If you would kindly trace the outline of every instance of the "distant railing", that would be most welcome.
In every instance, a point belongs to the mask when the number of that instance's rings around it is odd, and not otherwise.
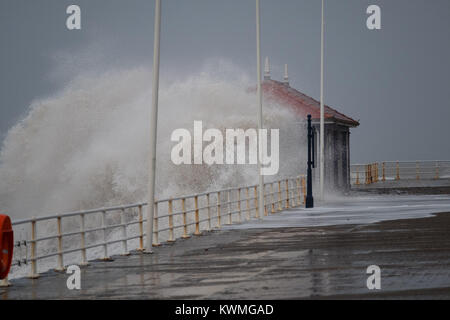
[[[352,185],[365,185],[375,183],[381,181],[412,180],[441,179],[450,178],[450,160],[445,160],[443,161],[389,161],[366,164],[355,164],[351,165],[351,175],[350,177]]]
[[[91,256],[95,259],[110,260],[109,249],[115,245],[125,255],[129,254],[130,247],[136,250],[144,251],[144,225],[146,221],[143,212],[148,203],[138,203],[129,205],[74,212],[22,220],[13,222],[15,237],[15,250],[13,264],[16,268],[26,266],[30,267],[29,277],[35,278],[39,277],[38,261],[52,258],[56,261],[49,263],[56,266],[56,271],[63,271],[65,258],[71,254],[79,254],[76,262],[80,265],[88,265],[87,251],[97,249]],[[192,235],[200,235],[204,231],[210,231],[214,228],[219,229],[223,225],[259,217],[258,202],[258,187],[255,185],[203,193],[155,201],[153,246],[158,246],[163,242],[173,242],[178,238],[187,238]],[[272,182],[264,184],[265,204],[264,215],[304,204],[306,195],[306,184],[304,175]]]

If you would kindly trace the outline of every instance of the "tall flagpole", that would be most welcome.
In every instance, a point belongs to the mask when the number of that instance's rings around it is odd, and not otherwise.
[[[257,42],[257,85],[258,107],[258,165],[259,187],[258,217],[263,219],[264,213],[264,178],[261,172],[262,164],[261,166],[262,154],[262,146],[261,131],[263,127],[262,104],[261,76],[261,46],[260,23],[260,1],[256,0],[256,20]]]
[[[154,208],[155,182],[156,160],[157,125],[158,109],[159,78],[160,52],[160,39],[161,17],[161,0],[155,0],[155,15],[154,38],[153,76],[152,101],[150,116],[150,145],[149,156],[150,160],[148,188],[148,204],[146,230],[146,252],[152,253],[153,229]]]
[[[322,0],[321,23],[321,65],[320,88],[320,199],[324,201],[324,138],[325,134],[324,129],[324,86],[324,0]]]

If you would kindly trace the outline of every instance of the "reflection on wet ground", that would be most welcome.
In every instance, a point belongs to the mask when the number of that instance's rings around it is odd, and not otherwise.
[[[66,288],[67,274],[52,272],[44,274],[37,280],[21,279],[13,280],[13,287],[0,289],[1,299],[171,299],[234,299],[365,298],[450,298],[450,214],[443,213],[433,217],[387,221],[370,224],[346,224],[331,226],[258,228],[216,231],[208,235],[177,241],[175,245],[165,245],[155,249],[155,253],[151,255],[136,253],[127,257],[117,256],[113,262],[92,262],[90,266],[82,269],[82,291],[71,291]],[[368,290],[366,286],[367,275],[366,270],[369,265],[378,265],[381,269],[381,290]]]

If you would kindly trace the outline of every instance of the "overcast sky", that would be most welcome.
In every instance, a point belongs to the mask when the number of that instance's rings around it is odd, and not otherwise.
[[[434,159],[450,159],[450,80],[450,17],[450,0],[398,0],[394,1],[366,0],[326,0],[325,103],[360,121],[362,126],[352,130],[351,142],[352,162],[383,160]],[[0,133],[2,138],[13,124],[23,116],[32,100],[54,94],[71,78],[66,73],[58,75],[56,64],[66,63],[66,68],[107,68],[143,65],[151,67],[152,58],[154,0],[0,0]],[[197,71],[210,59],[223,58],[232,62],[250,75],[255,75],[255,0],[163,0],[161,63],[161,74],[177,74],[180,78]],[[273,69],[272,78],[281,79],[284,62],[289,64],[290,80],[293,87],[317,99],[319,95],[320,47],[320,0],[261,0],[262,20],[262,55],[270,57]],[[69,4],[78,4],[82,11],[82,31],[68,31],[65,26],[66,9]],[[366,28],[366,10],[369,4],[378,4],[382,10],[382,30],[371,31]]]

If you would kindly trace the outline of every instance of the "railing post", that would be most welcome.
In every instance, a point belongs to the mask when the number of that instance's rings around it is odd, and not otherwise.
[[[157,247],[161,245],[159,242],[159,220],[158,213],[159,215],[158,208],[158,201],[155,201],[154,208],[154,232],[153,230],[154,236],[154,240],[152,244],[153,247]]]
[[[64,269],[63,256],[63,249],[62,236],[62,232],[61,217],[57,217],[57,229],[58,249],[58,264],[56,269],[54,270],[57,271],[61,271],[59,272],[66,270]]]
[[[281,181],[278,181],[278,211],[282,211],[282,204],[281,187]]]
[[[80,216],[80,226],[81,254],[81,261],[80,265],[82,266],[86,266],[88,265],[86,251],[86,244],[85,225],[85,216],[83,212]]]
[[[241,202],[241,188],[238,188],[237,203],[238,205],[238,222],[240,223],[242,219]]]
[[[209,192],[206,196],[207,200],[207,208],[208,224],[208,231],[211,231],[211,218],[210,201],[210,196]]]
[[[246,213],[247,221],[250,220],[251,216],[250,210],[250,206],[249,191],[249,187],[246,187]]]
[[[273,182],[270,185],[271,201],[271,212],[273,215],[276,211],[275,210],[275,201],[274,197]]]
[[[195,196],[194,200],[195,210],[195,231],[194,235],[198,236],[201,235],[200,231],[199,220],[199,215],[198,200],[198,196]]]
[[[396,164],[396,180],[400,180],[400,174],[399,161],[397,161]]]
[[[173,201],[171,198],[168,202],[168,212],[169,218],[168,216],[169,224],[169,237],[168,242],[174,242],[174,234],[173,215]]]
[[[255,200],[254,198],[255,210],[256,210],[255,213],[255,217],[258,218],[259,218],[259,214],[258,201],[258,197],[257,188],[255,185],[254,190],[254,196]]]
[[[144,251],[144,245],[143,236],[144,238],[143,229],[143,218],[142,205],[139,205],[138,207],[139,225],[139,235],[140,233],[139,240],[139,246],[138,251]]]
[[[289,181],[287,178],[285,182],[286,186],[286,209],[289,209],[290,207],[290,202],[289,185]]]
[[[301,182],[302,180],[302,186],[303,200],[303,204],[306,204],[306,180],[304,176],[303,175]]]
[[[298,205],[297,201],[298,197],[296,194],[297,187],[296,184],[296,180],[294,183],[294,180],[291,180],[291,207],[297,207]]]
[[[293,187],[292,194],[292,203],[293,207],[298,207],[300,204],[298,200],[298,182],[296,178],[295,183],[293,180],[292,183],[292,189]]]
[[[37,244],[36,240],[37,238],[36,221],[34,217],[31,223],[31,260],[31,272],[29,277],[32,279],[36,279],[40,276],[37,272],[37,253],[36,255],[37,248]]]
[[[289,207],[291,208],[295,207],[295,194],[294,196],[293,191],[296,189],[291,186],[291,181],[289,178],[287,181],[288,189],[287,187],[288,191]]]
[[[108,255],[107,245],[106,226],[106,211],[102,211],[102,221],[103,239],[103,247],[104,255],[102,259],[102,260],[107,261],[111,260],[111,259]]]
[[[229,189],[227,192],[227,197],[228,213],[228,223],[227,223],[228,225],[232,224],[232,217],[231,210],[232,212],[231,197],[231,192]]]
[[[220,190],[217,194],[217,228],[221,229],[221,193]]]
[[[190,237],[188,234],[187,217],[186,209],[185,204],[185,198],[182,198],[182,207],[183,225],[183,233],[182,238],[186,239]]]
[[[386,181],[385,170],[385,162],[383,162],[382,165],[382,181],[384,182]]]
[[[420,172],[419,161],[416,161],[416,180],[420,180]]]
[[[264,182],[263,187],[263,195],[264,199],[263,197],[264,212],[264,216],[268,216],[267,204],[266,189],[266,185]]]
[[[435,178],[436,180],[439,179],[439,162],[436,162],[436,174]]]
[[[301,204],[301,191],[300,182],[300,178],[298,178],[296,179],[297,191],[297,206],[300,206]]]
[[[125,255],[129,255],[128,249],[127,246],[127,228],[125,216],[125,210],[123,207],[120,212],[122,228],[122,246],[123,250],[122,255],[127,256]]]

